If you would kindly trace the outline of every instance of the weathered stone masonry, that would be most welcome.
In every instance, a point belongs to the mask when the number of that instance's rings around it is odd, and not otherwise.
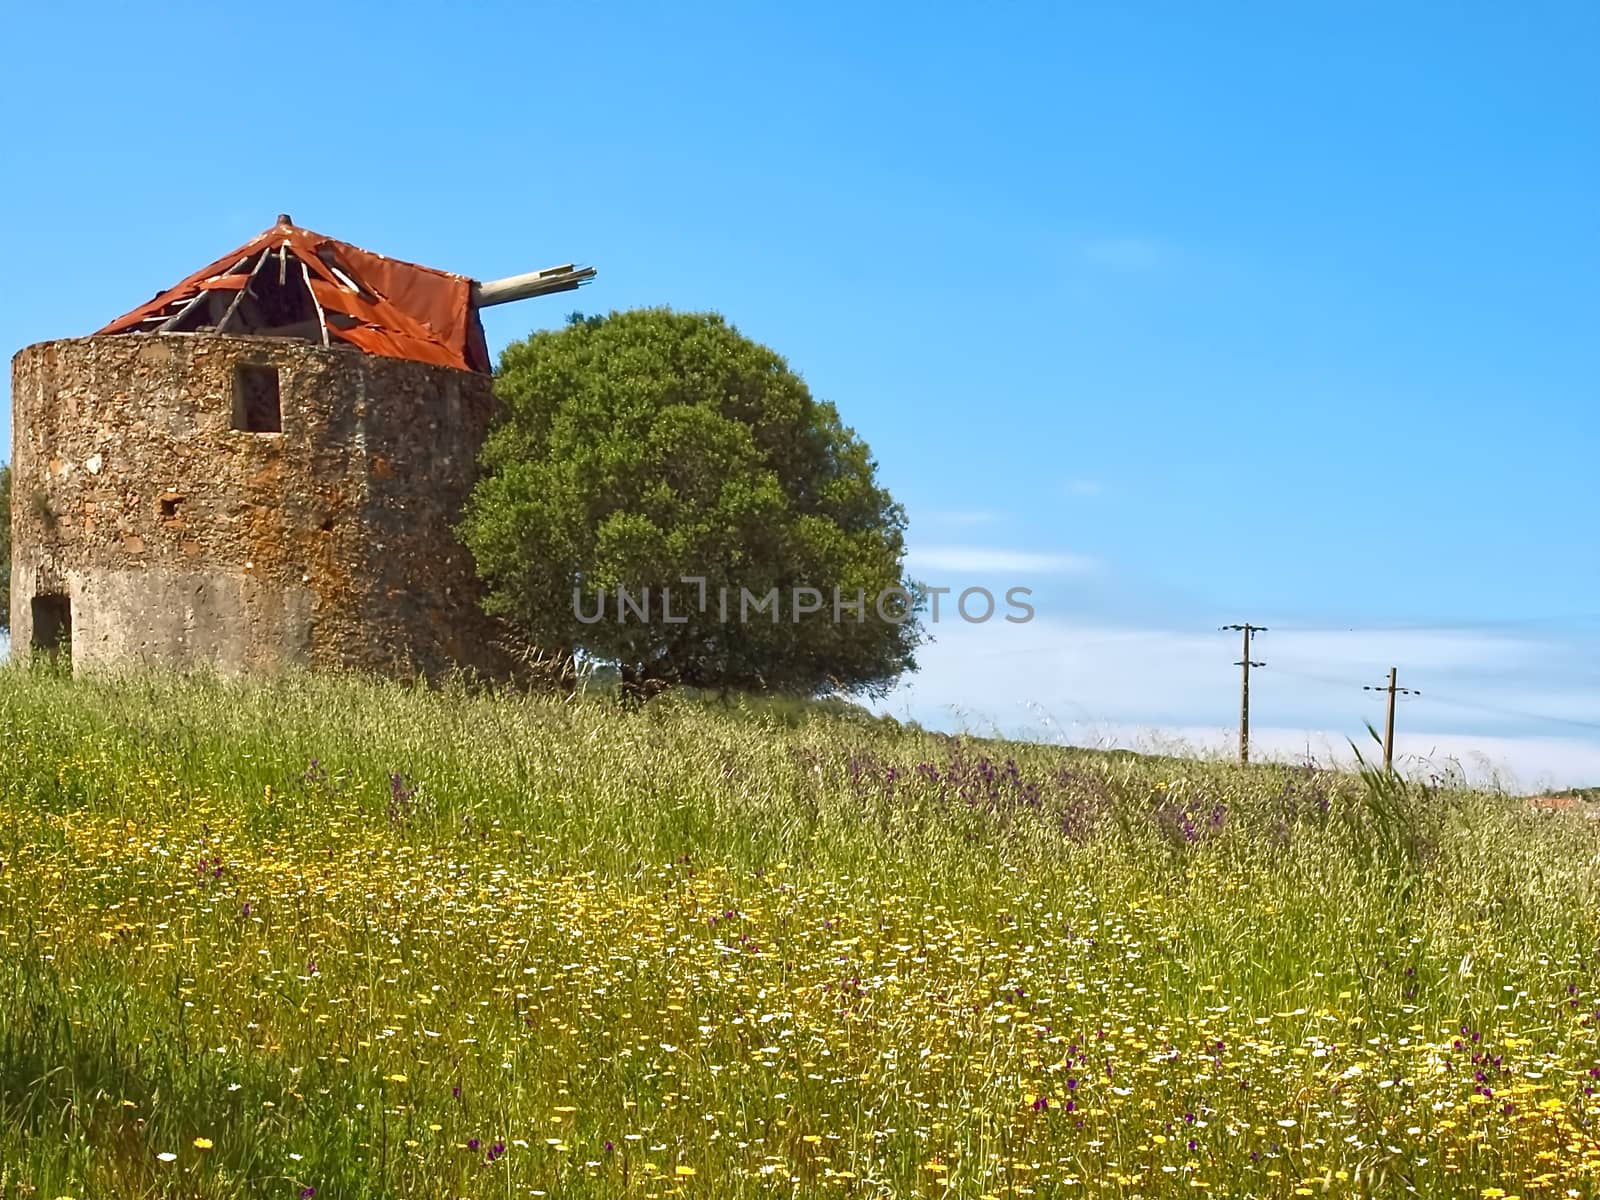
[[[73,666],[124,664],[209,665],[227,673],[279,669],[294,664],[436,678],[458,664],[498,676],[510,669],[501,626],[482,615],[470,559],[453,534],[494,406],[490,378],[480,373],[281,338],[223,335],[208,332],[100,336],[39,343],[13,359],[13,547],[11,624],[14,654],[50,643],[67,620]],[[235,427],[272,423],[244,409],[267,404],[275,369],[280,432]]]

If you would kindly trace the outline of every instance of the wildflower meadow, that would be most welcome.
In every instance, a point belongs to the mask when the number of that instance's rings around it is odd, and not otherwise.
[[[1226,765],[939,736],[847,714],[804,715],[667,700],[641,706],[309,677],[246,683],[165,677],[77,678],[12,668],[0,675],[0,1200],[119,1197],[433,1197],[1594,1196],[1600,1186],[1600,823],[1430,781],[1279,765]]]

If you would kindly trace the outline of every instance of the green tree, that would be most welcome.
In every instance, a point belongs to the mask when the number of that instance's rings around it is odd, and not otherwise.
[[[625,690],[648,692],[675,685],[720,689],[762,689],[809,695],[882,695],[913,662],[920,635],[920,591],[903,573],[905,513],[877,483],[870,452],[829,403],[819,402],[777,353],[744,337],[720,316],[647,309],[586,318],[576,313],[563,330],[535,334],[503,352],[495,384],[503,411],[482,452],[482,473],[460,530],[488,587],[485,605],[543,649],[617,664]],[[619,613],[618,588],[638,607]],[[861,617],[849,606],[862,597]]]
[[[11,539],[11,515],[12,469],[10,464],[0,465],[0,627],[9,630],[10,616],[10,588],[12,544]]]

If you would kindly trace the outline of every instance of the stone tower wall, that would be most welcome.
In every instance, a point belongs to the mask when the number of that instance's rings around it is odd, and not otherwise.
[[[270,338],[170,334],[108,336],[40,343],[22,350],[13,361],[13,505],[12,630],[14,653],[26,654],[61,608],[70,604],[72,665],[212,666],[226,673],[268,671],[298,664],[437,678],[456,664],[503,676],[512,665],[500,647],[505,630],[481,614],[469,557],[451,532],[475,476],[476,455],[494,409],[489,378],[459,370]],[[237,407],[241,366],[276,369],[281,432],[251,432]]]

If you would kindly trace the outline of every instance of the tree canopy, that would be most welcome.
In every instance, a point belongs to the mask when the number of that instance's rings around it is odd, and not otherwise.
[[[615,663],[629,689],[671,686],[766,689],[805,694],[882,695],[913,662],[921,632],[916,587],[903,573],[905,512],[876,481],[870,450],[774,351],[743,336],[720,316],[651,309],[573,318],[562,330],[536,333],[504,350],[495,382],[503,410],[482,451],[482,473],[460,530],[488,587],[485,606],[542,648]]]

